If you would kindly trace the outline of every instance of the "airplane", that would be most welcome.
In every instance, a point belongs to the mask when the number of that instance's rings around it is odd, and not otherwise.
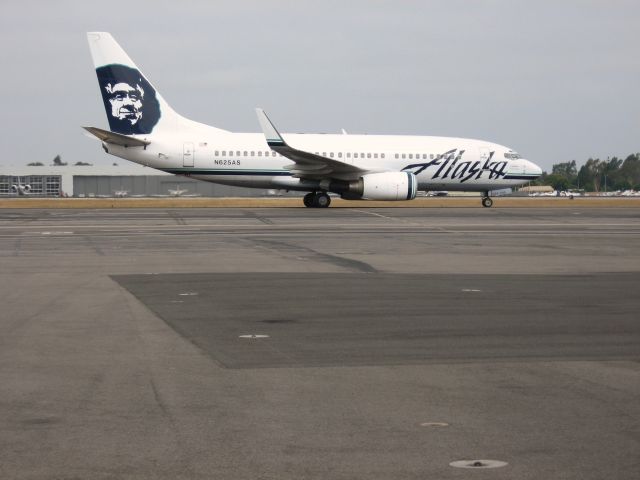
[[[155,197],[162,198],[173,197],[199,197],[202,195],[197,193],[188,194],[189,190],[185,189],[181,189],[178,187],[175,189],[168,189],[168,194],[154,194],[150,196]]]
[[[19,179],[17,184],[12,184],[11,187],[11,192],[20,196],[28,195],[31,191],[31,186],[27,184],[22,184]]]
[[[473,139],[426,136],[376,135],[338,134],[281,134],[261,108],[255,108],[262,133],[236,133],[190,120],[176,113],[140,71],[131,59],[108,32],[87,32],[88,40],[109,124],[109,130],[93,127],[82,127],[100,140],[106,153],[146,166],[170,173],[225,185],[269,189],[308,192],[302,201],[306,207],[325,208],[331,204],[330,192],[348,200],[383,200],[390,201],[413,200],[418,190],[457,191],[482,191],[482,206],[491,207],[490,191],[522,185],[540,176],[542,169],[510,148],[491,142]]]
[[[177,189],[168,189],[169,196],[180,197],[197,197],[201,195],[196,193],[188,194],[189,190],[187,189],[182,189],[178,187],[175,188]]]

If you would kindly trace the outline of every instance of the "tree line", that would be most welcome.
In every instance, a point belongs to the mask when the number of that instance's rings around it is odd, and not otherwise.
[[[53,163],[52,166],[67,166],[68,164],[67,162],[63,162],[60,155],[55,155],[57,156],[53,159]],[[85,162],[79,161],[74,164],[76,166],[92,166],[93,164]],[[37,161],[38,162],[31,162],[26,165],[28,166],[43,166],[45,165],[41,162]],[[115,162],[114,165],[116,165]]]
[[[549,185],[558,191],[575,189],[595,192],[623,190],[640,190],[640,153],[628,155],[625,159],[614,157],[603,160],[596,158],[589,158],[585,164],[578,169],[575,160],[554,164],[551,173],[543,172],[543,175],[533,184],[540,185]]]

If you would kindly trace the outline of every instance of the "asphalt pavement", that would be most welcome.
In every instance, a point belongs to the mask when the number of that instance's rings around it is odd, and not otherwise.
[[[314,209],[265,208],[118,210],[0,210],[0,304],[0,478],[262,479],[315,478],[354,479],[495,478],[636,479],[640,461],[640,212],[633,208],[475,209],[378,209],[364,208]],[[463,469],[449,465],[460,459],[475,467]]]

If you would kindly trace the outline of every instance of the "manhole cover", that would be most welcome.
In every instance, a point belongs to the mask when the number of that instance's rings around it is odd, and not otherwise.
[[[449,464],[450,466],[458,468],[482,469],[493,468],[497,468],[505,466],[509,464],[506,462],[495,460],[478,459],[476,460],[464,460],[454,461]]]

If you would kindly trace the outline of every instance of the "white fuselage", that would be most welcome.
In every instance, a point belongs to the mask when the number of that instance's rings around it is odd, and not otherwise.
[[[507,147],[486,141],[450,137],[323,134],[282,134],[288,143],[293,147],[357,166],[370,172],[406,171],[416,174],[419,190],[482,191],[495,190],[524,184],[540,175],[540,168],[531,162],[523,159]],[[124,147],[110,144],[105,146],[111,154],[157,169],[206,181],[235,186],[272,189],[309,190],[317,186],[312,182],[294,177],[287,168],[294,162],[270,149],[262,133],[231,133],[193,122],[185,122],[176,134],[167,132],[137,137],[151,142],[147,147]]]

